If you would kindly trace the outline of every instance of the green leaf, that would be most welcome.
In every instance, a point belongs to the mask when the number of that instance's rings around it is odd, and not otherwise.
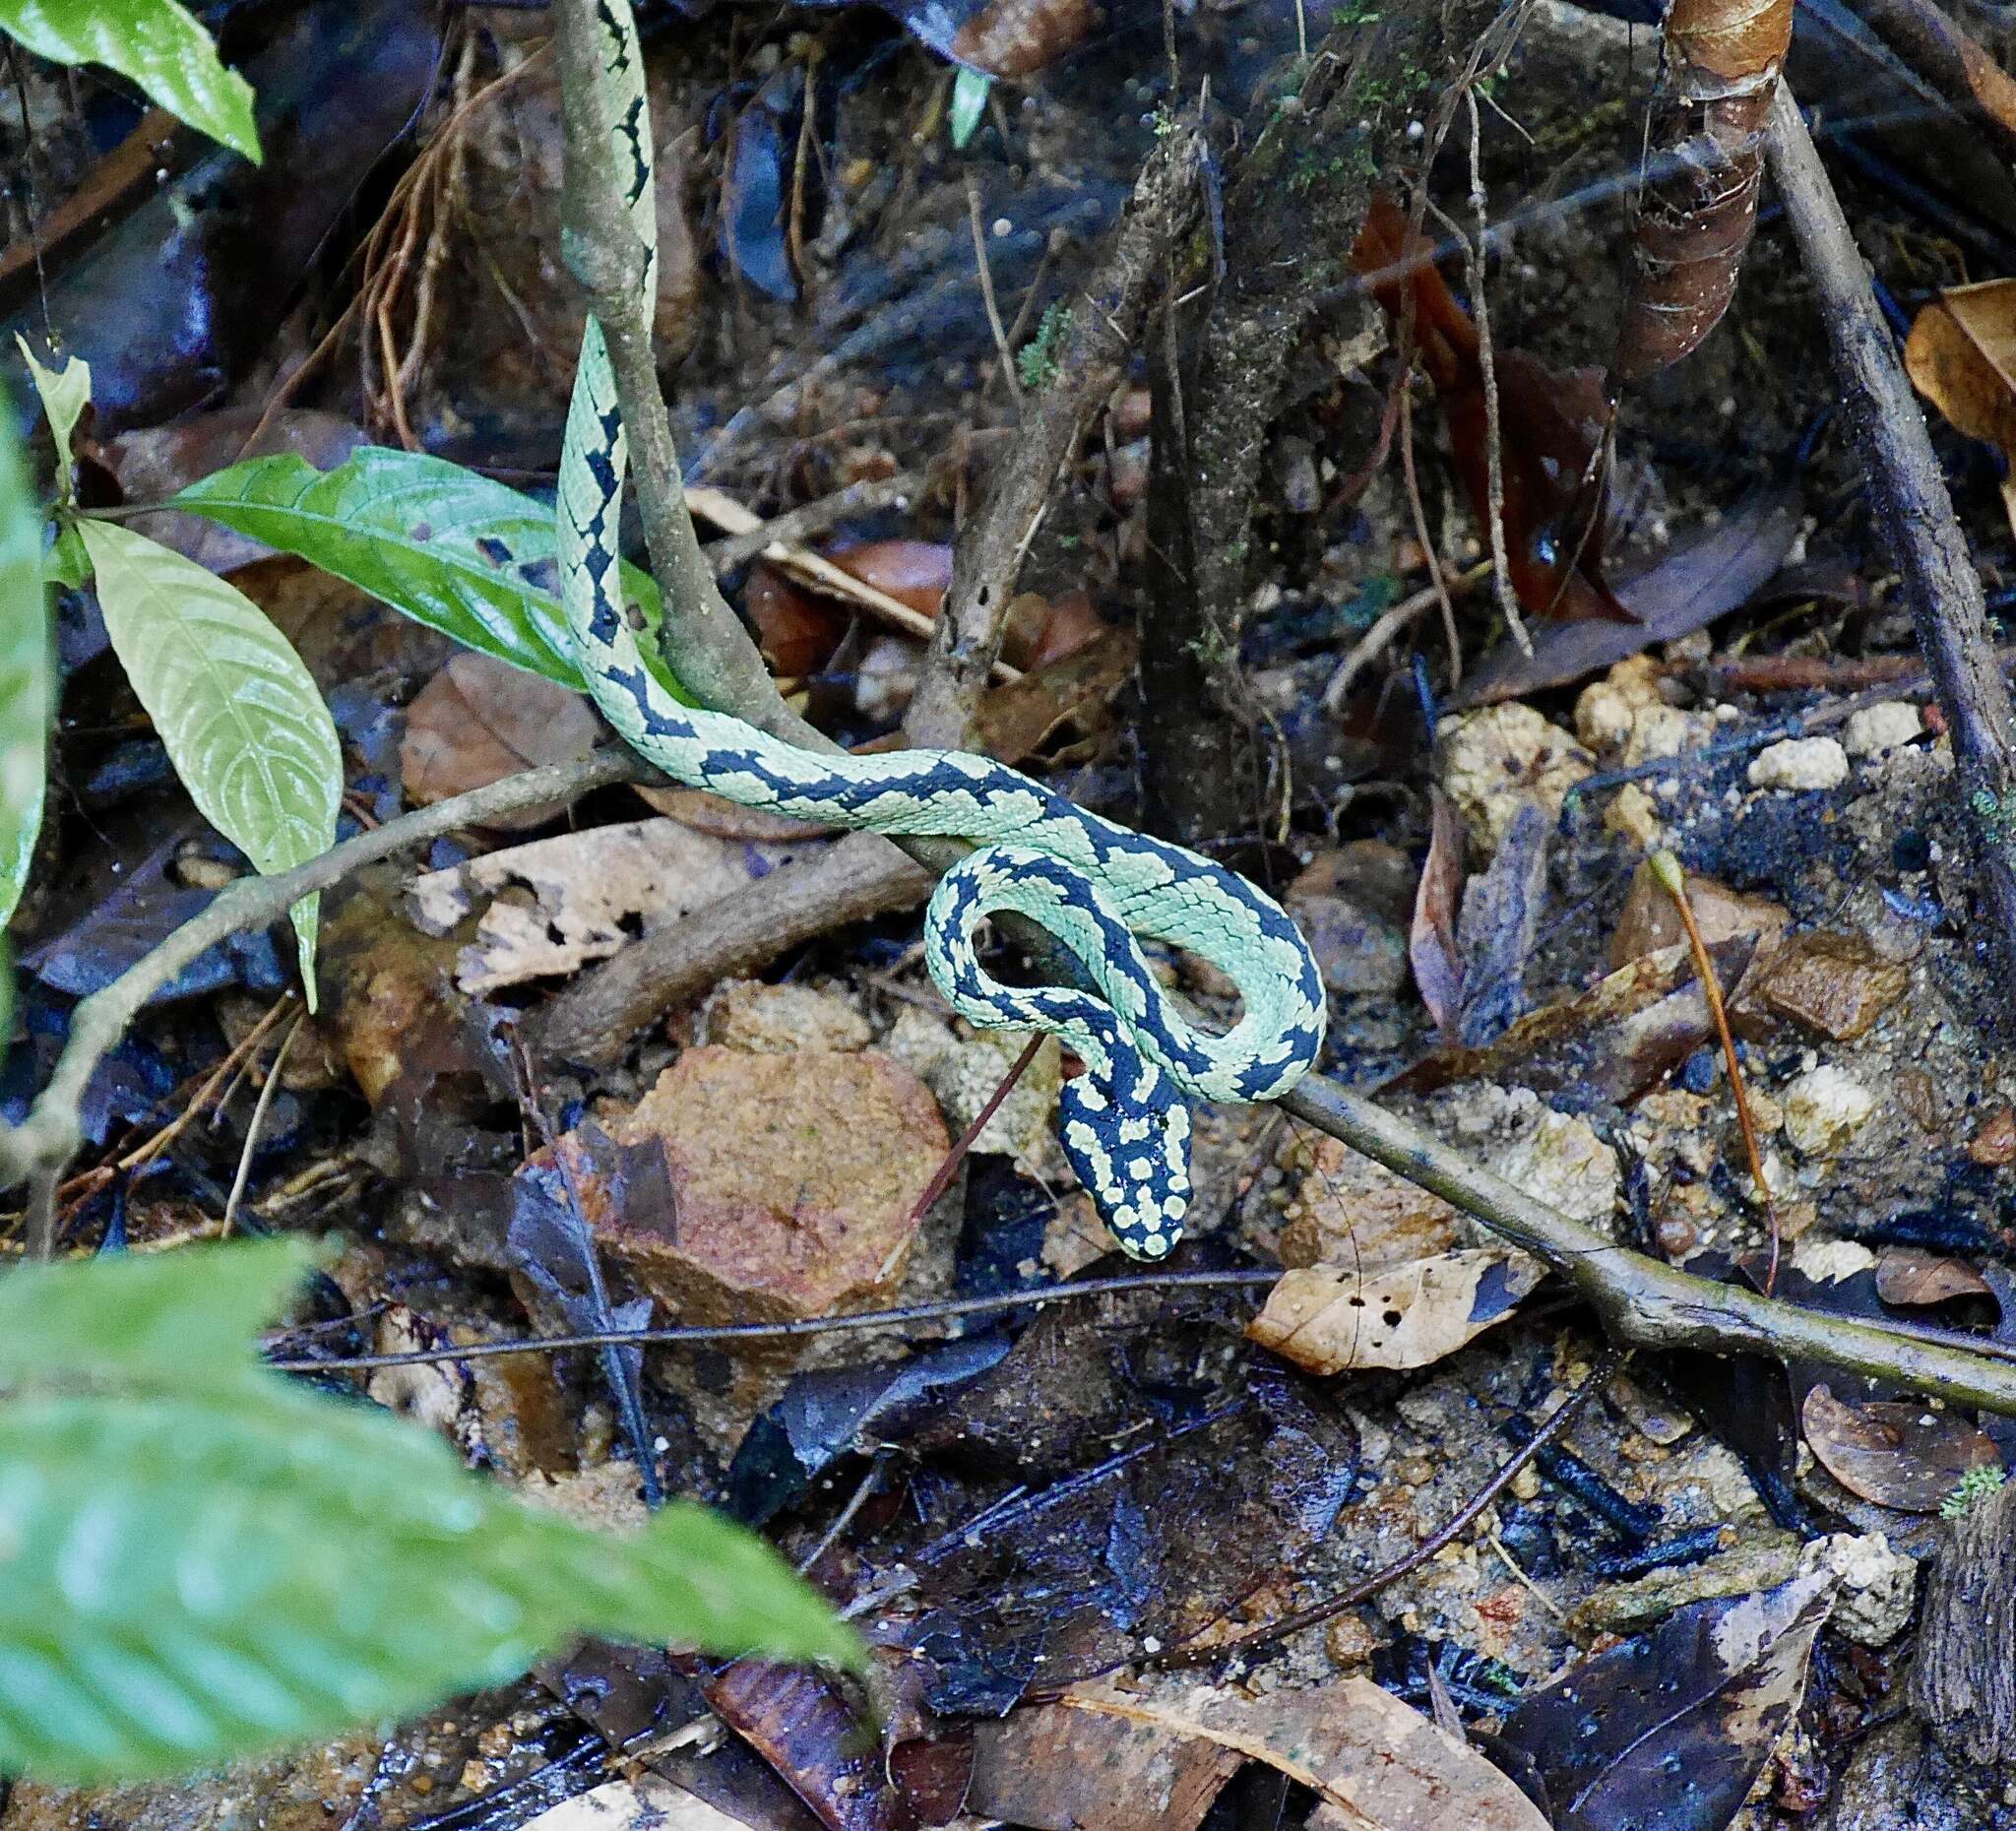
[[[22,895],[41,822],[45,789],[47,739],[53,694],[53,676],[40,549],[42,515],[32,496],[9,403],[0,393],[0,929],[4,929]]]
[[[576,690],[584,690],[558,594],[552,509],[465,468],[425,455],[367,446],[332,472],[320,473],[292,454],[250,460],[198,481],[173,497],[171,506],[211,519],[274,547],[299,556],[460,643]],[[625,565],[624,590],[654,627],[662,613],[657,587],[646,573]]]
[[[74,521],[59,524],[55,540],[44,549],[41,562],[42,578],[46,585],[68,589],[78,589],[90,582],[92,569]]]
[[[254,1353],[254,1338],[315,1262],[313,1247],[301,1239],[271,1239],[236,1243],[225,1251],[180,1251],[147,1255],[127,1254],[35,1268],[29,1274],[0,1276],[0,1386],[16,1387],[46,1380],[157,1383],[177,1390],[272,1381]]]
[[[57,489],[60,501],[69,503],[73,490],[73,436],[76,425],[92,397],[92,376],[89,364],[77,356],[68,357],[60,370],[52,370],[39,361],[26,338],[17,332],[16,341],[35,386],[56,446],[58,462]]]
[[[860,1664],[859,1642],[763,1542],[694,1505],[669,1507],[634,1538],[603,1537],[524,1505],[467,1472],[442,1438],[389,1414],[259,1374],[240,1377],[243,1336],[212,1341],[232,1373],[215,1378],[198,1343],[176,1370],[155,1365],[170,1335],[156,1334],[139,1361],[153,1383],[135,1384],[117,1344],[148,1311],[141,1290],[151,1278],[174,1282],[151,1306],[158,1321],[193,1293],[191,1268],[233,1287],[233,1308],[281,1263],[271,1253],[249,1278],[229,1263],[249,1249],[222,1245],[131,1260],[93,1389],[0,1402],[0,1769],[79,1782],[138,1779],[224,1761],[426,1706],[450,1694],[502,1680],[584,1632],[737,1654]],[[79,1319],[85,1335],[62,1350],[67,1364],[86,1359],[98,1326],[75,1293],[101,1282],[116,1262],[14,1271],[4,1282],[18,1317],[47,1304]]]
[[[135,82],[154,101],[192,126],[258,163],[262,159],[253,113],[253,92],[243,78],[221,66],[214,42],[201,24],[175,0],[0,0],[0,27],[35,54],[66,66],[90,62],[105,65]]]
[[[98,600],[112,645],[197,808],[265,873],[282,872],[317,856],[332,846],[343,784],[342,748],[323,699],[295,652],[254,603],[221,578],[128,528],[86,518],[78,525],[96,576]],[[310,896],[292,910],[310,1009],[315,1005],[314,951],[318,899]]]
[[[978,125],[994,81],[992,76],[962,66],[956,76],[949,112],[948,125],[951,142],[956,151],[965,149]]]

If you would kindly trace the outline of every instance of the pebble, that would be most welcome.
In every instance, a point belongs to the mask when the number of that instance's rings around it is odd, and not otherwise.
[[[1594,773],[1594,758],[1567,732],[1522,703],[1509,702],[1444,722],[1439,732],[1439,771],[1443,788],[1465,815],[1473,846],[1484,856],[1493,853],[1523,807],[1537,801],[1550,823],[1558,817],[1570,789]]]
[[[1918,708],[1908,702],[1888,701],[1862,709],[1851,715],[1846,723],[1843,738],[1848,755],[1859,758],[1875,757],[1913,742],[1922,734],[1923,726]]]
[[[1846,1073],[1833,1065],[1822,1065],[1795,1079],[1782,1095],[1786,1134],[1804,1158],[1825,1156],[1845,1144],[1875,1111],[1874,1096]]]
[[[708,999],[701,1013],[701,1037],[704,1042],[756,1053],[787,1054],[802,1048],[854,1052],[868,1045],[872,1034],[865,1018],[847,999],[812,986],[788,983],[774,984],[742,979],[726,981]]]
[[[1984,1119],[1967,1148],[1967,1154],[1975,1164],[1999,1168],[2016,1160],[2016,1113],[2005,1105],[1995,1109]]]
[[[1847,754],[1839,740],[1824,736],[1781,741],[1764,749],[1751,763],[1746,776],[1751,788],[1792,791],[1835,789],[1848,779],[1849,767]]]

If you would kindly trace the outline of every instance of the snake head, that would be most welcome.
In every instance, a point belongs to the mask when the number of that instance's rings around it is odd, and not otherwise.
[[[1121,1090],[1092,1071],[1066,1082],[1059,1097],[1059,1137],[1067,1157],[1110,1231],[1128,1256],[1151,1262],[1165,1258],[1176,1246],[1192,1190],[1189,1165],[1190,1109],[1152,1065],[1143,1060],[1131,1086]]]

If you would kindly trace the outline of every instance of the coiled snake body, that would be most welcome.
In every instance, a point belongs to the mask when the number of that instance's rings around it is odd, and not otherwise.
[[[671,777],[742,805],[828,824],[909,836],[956,836],[980,843],[939,881],[924,916],[925,965],[953,1008],[978,1028],[1051,1031],[1084,1060],[1086,1073],[1064,1084],[1059,1136],[1071,1164],[1125,1251],[1157,1259],[1174,1247],[1190,1195],[1188,1100],[1264,1101],[1285,1094],[1317,1059],[1325,1025],[1324,986],[1310,950],[1282,909],[1242,878],[1196,854],[1083,811],[1029,777],[976,754],[917,750],[864,757],[815,755],[728,716],[683,704],[649,667],[620,600],[616,530],[628,461],[617,392],[600,325],[590,318],[574,386],[559,477],[557,535],[561,592],[579,660],[598,708],[628,744]],[[604,124],[616,149],[631,224],[647,246],[645,295],[655,297],[656,231],[650,127],[628,0],[598,0]],[[1058,937],[1084,965],[1098,992],[1063,986],[1009,987],[986,974],[976,955],[975,931],[989,914],[1016,910]],[[1200,1032],[1169,1002],[1134,937],[1141,932],[1191,950],[1230,976],[1244,1002],[1239,1023],[1223,1037]]]

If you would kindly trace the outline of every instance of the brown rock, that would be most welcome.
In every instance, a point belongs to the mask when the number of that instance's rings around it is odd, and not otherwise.
[[[1634,873],[1610,946],[1611,968],[1619,970],[1631,961],[1685,939],[1685,929],[1673,901],[1652,875],[1649,861],[1641,862]],[[1734,891],[1711,878],[1688,872],[1685,878],[1689,904],[1705,943],[1711,947],[1739,935],[1778,936],[1790,921],[1786,909],[1766,898]]]
[[[2016,1113],[2005,1105],[1997,1108],[1984,1118],[1968,1147],[1968,1156],[1977,1164],[1988,1167],[2003,1167],[2016,1160]]]
[[[1739,1012],[1763,1011],[1798,1022],[1827,1039],[1846,1042],[1859,1038],[1906,989],[1908,967],[1881,959],[1861,936],[1847,933],[1811,931],[1789,938],[1757,971],[1755,982],[1738,1001]]]
[[[1284,899],[1285,907],[1303,932],[1321,967],[1327,989],[1339,993],[1392,994],[1406,985],[1409,974],[1405,933],[1406,901],[1395,914],[1393,891],[1383,861],[1354,848],[1320,855],[1292,881]],[[1411,899],[1412,874],[1405,895]]]
[[[1280,1158],[1283,1168],[1301,1177],[1287,1207],[1279,1256],[1292,1269],[1332,1262],[1366,1271],[1429,1256],[1455,1245],[1461,1231],[1457,1213],[1448,1203],[1394,1174],[1339,1140],[1297,1132],[1292,1135]]]
[[[910,1215],[950,1146],[944,1122],[928,1090],[907,1070],[880,1053],[807,1050],[780,1056],[703,1045],[689,1050],[665,1072],[632,1113],[606,1127],[624,1162],[617,1177],[578,1132],[559,1142],[577,1155],[577,1179],[595,1231],[646,1291],[683,1321],[788,1320],[871,1307],[888,1299],[901,1279],[916,1230]]]

